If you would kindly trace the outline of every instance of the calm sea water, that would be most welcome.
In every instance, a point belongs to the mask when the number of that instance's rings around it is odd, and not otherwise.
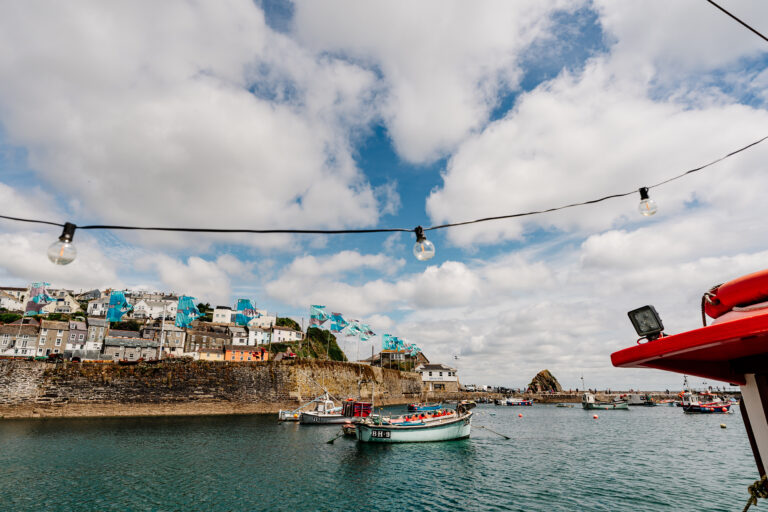
[[[16,420],[0,421],[0,509],[21,511],[117,510],[121,511],[252,510],[318,511],[353,510],[452,511],[456,510],[637,511],[651,510],[700,511],[741,510],[747,498],[746,487],[758,477],[740,414],[695,417],[671,407],[637,408],[630,411],[599,411],[599,420],[592,419],[593,411],[544,405],[519,408],[484,405],[477,407],[474,425],[484,425],[513,437],[508,441],[475,426],[470,439],[456,442],[395,445],[364,445],[343,437],[327,445],[339,428],[276,423],[274,415],[176,418]]]

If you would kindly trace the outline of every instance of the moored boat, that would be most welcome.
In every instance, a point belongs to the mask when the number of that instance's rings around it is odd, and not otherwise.
[[[582,405],[583,409],[592,410],[629,410],[628,403],[625,401],[615,401],[611,402],[597,401],[595,395],[587,392],[582,395]]]
[[[687,390],[683,395],[681,403],[684,413],[690,413],[713,414],[721,414],[730,412],[731,403],[724,401],[715,395],[708,393],[703,393],[698,395]]]
[[[463,402],[458,404],[456,410],[441,410],[430,413],[423,413],[393,417],[371,416],[356,425],[357,440],[361,442],[386,443],[401,443],[447,441],[468,438],[470,434],[473,402]]]
[[[506,398],[506,406],[533,406],[533,399],[527,399],[512,397]]]
[[[418,412],[427,411],[436,411],[442,408],[442,403],[412,403],[408,405],[408,411]]]
[[[301,424],[322,425],[335,424],[356,423],[362,421],[371,414],[372,408],[371,403],[365,402],[358,402],[353,399],[349,399],[340,407],[335,406],[334,402],[329,399],[325,399],[318,402],[315,410],[301,412],[299,420]]]

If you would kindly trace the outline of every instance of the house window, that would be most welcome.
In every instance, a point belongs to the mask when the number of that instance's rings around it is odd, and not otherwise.
[[[231,356],[231,360],[235,361],[233,360],[235,360],[235,356],[234,354]]]
[[[441,372],[443,371],[439,372],[439,376],[442,377],[443,376],[443,372]]]
[[[429,371],[429,375],[431,378],[432,374],[432,371]]]
[[[57,338],[55,342],[55,346],[60,346],[62,342],[62,339],[61,338]]]
[[[23,347],[27,347],[27,341],[28,340],[24,339],[21,346]],[[23,351],[23,353],[26,353],[26,351]]]
[[[85,336],[83,335],[85,334],[79,334],[78,336],[78,340],[81,341],[83,341]]]
[[[70,341],[74,341],[76,337],[76,334],[75,333],[71,333],[70,337]]]
[[[30,336],[26,334],[25,333],[22,337],[23,340],[27,340],[29,337]]]
[[[64,333],[63,332],[62,330],[57,330],[57,335],[60,336]]]

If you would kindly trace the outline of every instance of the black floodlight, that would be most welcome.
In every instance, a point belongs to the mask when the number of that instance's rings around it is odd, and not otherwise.
[[[653,305],[647,305],[627,313],[638,335],[651,341],[659,338],[664,328],[661,320]]]

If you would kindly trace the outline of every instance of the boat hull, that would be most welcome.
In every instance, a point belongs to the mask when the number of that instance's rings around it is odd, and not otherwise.
[[[299,420],[300,424],[311,425],[334,425],[348,423],[356,423],[364,419],[360,417],[349,417],[338,414],[330,414],[318,413],[310,411],[301,413]]]
[[[701,414],[727,414],[730,410],[730,404],[720,404],[716,405],[684,405],[682,410],[686,413]]]
[[[582,405],[584,409],[589,410],[629,410],[629,405],[625,402],[621,403],[609,403],[611,404],[603,403],[583,403]]]
[[[470,413],[462,417],[432,425],[405,426],[377,425],[369,423],[360,423],[356,425],[357,441],[371,443],[406,443],[447,441],[464,439],[470,436],[472,414]]]

